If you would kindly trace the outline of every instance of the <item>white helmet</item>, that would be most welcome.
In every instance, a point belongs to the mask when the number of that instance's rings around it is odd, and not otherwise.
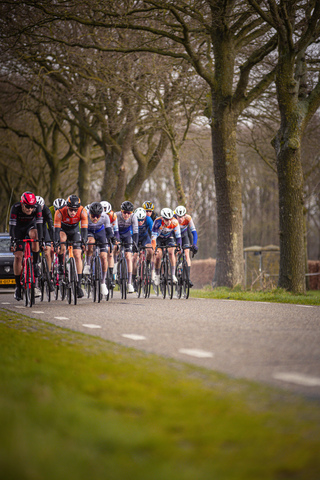
[[[54,209],[56,210],[61,208],[65,206],[66,204],[66,200],[62,198],[56,198],[53,203]]]
[[[102,201],[100,202],[103,208],[103,211],[106,213],[110,213],[112,209],[112,207],[110,203],[106,201]]]
[[[169,220],[173,218],[174,213],[173,212],[170,208],[163,208],[161,211],[160,215],[164,218]]]
[[[176,215],[180,217],[184,216],[186,213],[186,209],[185,207],[180,205],[181,206],[176,207],[175,212]]]
[[[43,197],[39,196],[36,196],[36,200],[38,205],[43,206],[45,203]]]
[[[88,214],[89,214],[90,205],[92,204],[89,204],[84,207]]]
[[[146,217],[146,210],[144,208],[140,207],[136,209],[135,212],[134,212],[138,219],[140,221],[144,220]]]

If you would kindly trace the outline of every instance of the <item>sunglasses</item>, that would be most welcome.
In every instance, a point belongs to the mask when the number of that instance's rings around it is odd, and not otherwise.
[[[145,210],[147,211],[145,212],[152,213],[152,210]]]
[[[99,218],[102,216],[99,214],[90,214],[92,218]]]
[[[26,207],[24,208],[28,210],[32,210],[36,207],[33,206],[30,206],[24,205]]]
[[[78,208],[72,208],[68,207],[68,209],[72,212],[77,212],[78,210]]]
[[[131,211],[122,211],[122,213],[123,215],[128,214],[128,215],[132,213]]]

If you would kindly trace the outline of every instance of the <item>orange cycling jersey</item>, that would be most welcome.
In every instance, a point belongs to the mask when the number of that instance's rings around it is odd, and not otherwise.
[[[63,208],[56,210],[54,218],[54,228],[73,227],[79,225],[81,222],[81,228],[88,228],[88,216],[86,211],[83,206],[80,206],[75,216],[71,218],[68,214],[68,207],[64,206]]]

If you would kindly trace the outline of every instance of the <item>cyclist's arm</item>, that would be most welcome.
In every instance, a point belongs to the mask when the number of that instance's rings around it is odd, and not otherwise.
[[[43,238],[43,221],[42,210],[40,205],[38,205],[36,209],[36,224],[38,235],[38,240],[42,240]]]
[[[177,244],[177,246],[178,244],[181,248],[182,244],[181,231],[180,226],[177,220],[177,224],[174,228],[174,232]]]
[[[59,209],[55,212],[54,221],[54,242],[57,243],[60,241],[61,222],[62,216],[62,215]]]

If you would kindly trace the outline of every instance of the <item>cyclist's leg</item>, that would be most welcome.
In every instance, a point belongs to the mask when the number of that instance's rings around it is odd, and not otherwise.
[[[85,265],[83,270],[83,274],[86,275],[90,274],[90,269],[91,259],[93,252],[93,245],[95,242],[95,238],[93,234],[89,233],[88,234],[88,245],[86,249],[86,254],[85,252],[86,260]]]
[[[60,238],[61,246],[58,253],[59,267],[59,275],[62,275],[64,268],[63,270],[64,259],[66,251],[66,246],[64,242],[68,241],[67,240],[67,234],[62,229],[60,232]]]
[[[39,277],[40,273],[38,263],[39,265],[39,254],[40,250],[39,246],[39,242],[33,242],[32,241],[31,246],[33,257],[33,265],[35,277]],[[32,227],[28,232],[28,236],[33,240],[38,240],[38,233],[36,228]]]
[[[155,277],[155,285],[159,285],[160,281],[160,267],[162,256],[162,251],[160,248],[155,252],[154,253],[154,257]],[[157,247],[158,247],[163,245],[164,243],[161,237],[157,237],[157,243],[156,241]]]

